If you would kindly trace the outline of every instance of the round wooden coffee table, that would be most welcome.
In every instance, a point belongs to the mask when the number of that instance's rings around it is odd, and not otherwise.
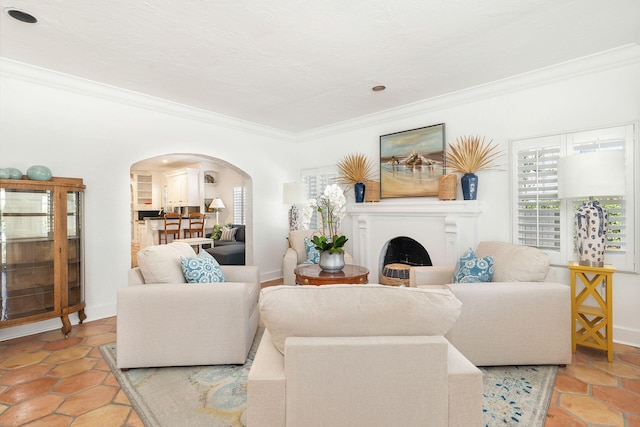
[[[296,278],[296,283],[303,285],[311,285],[348,284],[366,284],[368,281],[368,275],[369,271],[367,268],[355,265],[351,265],[347,264],[341,271],[335,272],[328,272],[321,270],[317,264],[299,265],[294,271]]]

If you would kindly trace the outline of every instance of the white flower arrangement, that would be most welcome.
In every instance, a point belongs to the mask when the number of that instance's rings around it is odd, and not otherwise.
[[[342,248],[347,240],[346,237],[338,234],[341,222],[346,213],[346,198],[342,189],[336,184],[332,184],[327,186],[324,190],[323,194],[314,199],[309,199],[303,208],[302,219],[303,228],[308,229],[312,217],[314,212],[318,212],[318,222],[320,223],[322,236],[315,236],[313,240],[316,245],[316,249],[323,251],[328,250],[333,253],[336,252],[342,253]]]

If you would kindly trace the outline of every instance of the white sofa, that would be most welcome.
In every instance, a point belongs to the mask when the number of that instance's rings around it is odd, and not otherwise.
[[[259,315],[257,305],[260,289],[258,268],[254,266],[221,266],[227,282],[219,283],[187,284],[182,273],[180,256],[197,257],[192,247],[185,243],[174,242],[167,245],[149,246],[138,254],[139,267],[129,270],[129,285],[118,290],[117,313],[117,364],[119,368],[229,364],[244,364],[258,327]]]
[[[424,426],[479,426],[482,421],[482,373],[474,366],[442,336],[459,315],[460,304],[449,291],[400,288],[377,285],[329,285],[325,286],[277,286],[263,289],[259,303],[262,319],[266,328],[248,377],[247,424],[251,427],[312,427],[346,425],[351,427]]]
[[[297,266],[303,263],[306,259],[306,254],[304,242],[304,238],[307,237],[311,238],[314,234],[318,234],[316,230],[297,230],[293,231],[290,231],[288,238],[289,246],[286,251],[283,260],[283,285],[295,285],[295,275],[294,271]],[[345,264],[353,264],[353,259],[351,255],[345,252]]]
[[[562,365],[571,364],[571,295],[569,286],[554,282],[554,273],[549,267],[549,259],[547,254],[535,248],[499,242],[481,242],[475,252],[477,257],[493,256],[494,260],[493,281],[488,283],[451,283],[454,266],[412,267],[410,271],[410,287],[448,287],[463,304],[460,316],[446,335],[447,340],[476,366],[557,364]]]

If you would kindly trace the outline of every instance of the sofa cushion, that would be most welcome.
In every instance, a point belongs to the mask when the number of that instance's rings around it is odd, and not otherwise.
[[[210,255],[207,251],[203,250],[195,258],[189,257],[191,258],[180,257],[183,274],[188,283],[218,283],[225,282],[225,277],[220,266],[214,257]]]
[[[236,228],[227,227],[223,227],[221,230],[222,232],[221,236],[219,240],[224,241],[235,241],[235,235],[238,229]]]
[[[145,283],[186,283],[182,270],[180,259],[182,257],[190,258],[196,256],[195,252],[189,244],[181,242],[171,242],[173,243],[163,245],[149,246],[138,252],[137,256],[140,269],[144,278]]]
[[[494,263],[493,258],[489,256],[478,258],[472,249],[470,247],[459,259],[454,270],[452,279],[454,283],[470,283],[489,282],[492,280]]]
[[[511,282],[515,281],[528,282],[537,282],[544,281],[549,269],[550,260],[549,255],[539,249],[527,246],[493,241],[484,241],[479,244],[475,252],[478,257],[492,256],[494,261],[494,269],[492,282]]]
[[[306,264],[318,264],[320,257],[320,252],[316,248],[313,242],[309,237],[305,237],[304,239],[306,259],[304,262]]]
[[[259,302],[261,319],[273,338],[274,343],[280,352],[284,352],[284,344],[287,337],[294,336],[318,337],[335,336],[401,336],[444,335],[452,326],[460,313],[461,303],[448,289],[430,289],[402,288],[379,285],[327,285],[323,286],[279,286],[263,288]]]

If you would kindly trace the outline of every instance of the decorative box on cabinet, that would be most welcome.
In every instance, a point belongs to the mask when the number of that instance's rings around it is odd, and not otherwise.
[[[83,201],[85,188],[82,179],[53,177],[50,181],[20,180],[0,180],[0,264],[3,280],[0,298],[0,328],[13,326],[60,317],[62,322],[62,332],[66,335],[71,331],[71,325],[68,317],[70,313],[77,312],[81,323],[85,319],[83,247]]]

